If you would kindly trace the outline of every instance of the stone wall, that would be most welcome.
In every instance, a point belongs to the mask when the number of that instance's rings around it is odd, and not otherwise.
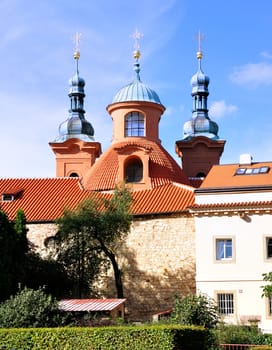
[[[48,255],[49,251],[47,247],[46,247],[44,243],[46,239],[46,238],[51,237],[55,235],[57,229],[56,224],[52,223],[32,223],[27,225],[28,231],[27,235],[28,239],[33,245],[34,249],[41,254],[42,257],[46,257]]]
[[[118,256],[118,260],[123,273],[124,293],[127,300],[126,306],[127,318],[134,321],[141,321],[151,319],[152,315],[158,312],[169,309],[172,305],[173,297],[176,294],[181,295],[187,295],[195,292],[195,247],[194,218],[186,215],[168,216],[146,217],[135,219],[130,232],[126,240],[120,247]],[[30,224],[29,229],[28,238],[37,246],[44,256],[46,253],[46,249],[43,244],[44,239],[50,236],[54,235],[56,228],[54,224]],[[116,296],[112,271],[109,271],[107,275],[103,277],[101,296],[112,297]]]

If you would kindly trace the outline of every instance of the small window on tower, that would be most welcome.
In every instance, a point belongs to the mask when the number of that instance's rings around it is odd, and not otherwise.
[[[76,173],[74,172],[70,174],[69,177],[78,177],[80,176]]]
[[[203,172],[198,172],[200,173],[197,173],[196,177],[199,178],[205,178],[206,176],[207,175]]]
[[[134,158],[129,161],[128,162],[125,169],[125,178],[127,183],[136,183],[141,181],[143,177],[143,165],[140,159],[138,159]]]
[[[128,114],[127,114],[125,118],[125,136],[128,137],[141,136],[145,136],[145,132],[144,117],[145,116],[138,112],[132,112]]]

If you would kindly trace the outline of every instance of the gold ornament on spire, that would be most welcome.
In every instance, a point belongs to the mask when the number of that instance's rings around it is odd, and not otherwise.
[[[132,35],[133,40],[134,38],[134,50],[133,55],[134,59],[138,60],[140,57],[141,56],[139,48],[140,48],[139,41],[143,35],[143,34],[139,32],[137,28],[136,28],[135,32]]]
[[[202,49],[201,47],[201,43],[204,38],[204,37],[203,33],[202,35],[199,29],[197,36],[198,45],[197,58],[198,59],[202,59],[203,55]]]
[[[74,36],[73,40],[75,44],[74,57],[74,59],[78,60],[80,57],[79,44],[82,34],[77,32],[76,32]]]

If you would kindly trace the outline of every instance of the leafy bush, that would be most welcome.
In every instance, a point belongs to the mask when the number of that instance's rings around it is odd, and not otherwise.
[[[206,328],[214,328],[218,324],[220,317],[214,300],[203,294],[193,295],[187,296],[182,299],[175,297],[174,301],[174,305],[172,315],[169,322],[177,323],[185,325],[198,325],[203,326]]]
[[[58,309],[58,303],[52,296],[45,294],[42,289],[36,290],[25,288],[17,294],[4,302],[0,306],[0,327],[4,328],[33,327],[52,327],[62,325],[66,318],[66,314]]]
[[[215,332],[219,340],[219,343],[232,344],[245,344],[268,345],[272,345],[272,334],[264,334],[260,333],[257,327],[237,325],[221,325]]]
[[[0,347],[5,345],[7,350],[15,349],[18,350],[73,350],[77,349],[86,350],[169,350],[177,349],[192,350],[205,350],[212,349],[209,336],[210,331],[201,327],[188,327],[177,325],[173,326],[161,325],[155,326],[126,326],[97,328],[89,327],[45,328],[11,329],[0,329]]]

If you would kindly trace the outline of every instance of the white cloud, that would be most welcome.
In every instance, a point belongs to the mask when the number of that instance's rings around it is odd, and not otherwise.
[[[266,51],[262,51],[260,54],[261,56],[265,58],[272,59],[272,54]]]
[[[227,114],[230,114],[236,112],[238,108],[237,106],[231,104],[227,105],[225,101],[223,100],[219,101],[215,101],[212,103],[210,108],[209,111],[212,118],[221,118]]]
[[[261,85],[272,85],[272,64],[265,62],[260,62],[258,63],[250,63],[239,67],[235,67],[234,70],[230,76],[230,79],[235,83],[241,85],[245,85],[249,87],[257,87]]]

